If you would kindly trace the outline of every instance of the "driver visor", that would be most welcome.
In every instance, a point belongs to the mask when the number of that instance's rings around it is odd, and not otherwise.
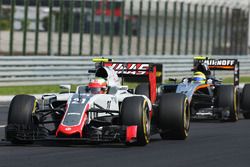
[[[102,92],[102,90],[103,89],[99,88],[90,87],[89,89],[90,93],[94,94],[98,94]]]
[[[194,77],[193,80],[196,81],[204,81],[206,79],[199,77]]]

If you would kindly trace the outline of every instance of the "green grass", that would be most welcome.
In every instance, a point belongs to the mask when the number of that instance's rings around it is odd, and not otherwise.
[[[39,85],[35,86],[8,86],[0,87],[0,95],[8,95],[25,94],[36,94],[53,93],[59,93],[61,90],[59,86],[60,85]],[[242,77],[241,76],[240,81],[242,83],[250,83],[250,77],[244,77],[246,76]],[[223,79],[223,83],[232,83],[233,79],[232,77],[228,77]],[[126,83],[123,85],[128,85],[130,89],[131,88],[135,88],[138,83]],[[72,86],[71,90],[73,91],[75,90],[77,85],[72,85]]]
[[[8,86],[0,87],[0,95],[8,95],[25,94],[35,94],[52,93],[56,93],[61,91],[59,85],[37,85],[35,86]],[[76,85],[72,85],[72,90],[74,90],[76,89]]]
[[[240,77],[240,83],[250,83],[250,77],[244,76],[242,77]],[[232,83],[233,82],[233,78],[231,77],[227,77],[229,78],[224,78],[223,81],[223,83]]]
[[[34,86],[8,86],[0,87],[0,95],[9,95],[26,94],[36,94],[53,93],[58,93],[62,91],[59,86],[60,85],[38,85]],[[123,85],[128,85],[130,89],[131,88],[135,88],[137,84],[138,83],[126,83]],[[77,86],[78,85],[71,85],[71,91],[75,91]],[[65,91],[67,91],[66,89]]]
[[[242,76],[244,77],[240,77],[240,83],[250,83],[250,77],[248,76]],[[233,77],[225,77],[227,78],[222,78],[224,84],[225,83],[232,83],[233,81]],[[166,80],[165,79],[165,83],[173,83],[173,82]],[[177,84],[178,83],[182,80],[178,79],[180,80],[177,80]]]

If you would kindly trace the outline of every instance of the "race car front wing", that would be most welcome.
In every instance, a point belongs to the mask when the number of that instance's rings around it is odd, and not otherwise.
[[[94,127],[87,127],[84,137],[80,138],[79,135],[75,134],[70,136],[67,136],[63,134],[59,134],[57,138],[55,135],[51,135],[47,129],[43,127],[26,127],[18,125],[9,125],[7,126],[6,127],[6,141],[9,141],[15,139],[15,140],[27,142],[27,141],[31,142],[36,141],[58,141],[74,143],[74,142],[79,143],[113,143],[132,143],[136,141],[137,133],[137,126],[124,126],[114,125],[106,126],[98,128]]]

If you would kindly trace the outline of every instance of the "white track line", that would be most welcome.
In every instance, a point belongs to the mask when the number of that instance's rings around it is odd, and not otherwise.
[[[0,125],[0,128],[5,128],[7,126],[5,125]]]

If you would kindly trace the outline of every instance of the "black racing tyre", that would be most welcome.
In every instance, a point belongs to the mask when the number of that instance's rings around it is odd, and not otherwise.
[[[243,115],[245,119],[250,119],[250,84],[245,84],[245,85],[242,91],[241,98],[241,109],[243,109]]]
[[[135,92],[135,94],[142,95],[144,95],[149,98],[150,97],[150,93],[149,84],[145,83],[141,83],[143,84],[140,84],[136,87]]]
[[[164,140],[167,139],[172,139],[183,140],[187,138],[189,130],[190,124],[190,112],[189,105],[187,97],[183,94],[175,93],[167,93],[169,94],[164,94],[160,97],[159,106],[158,126],[161,131],[160,135]]]
[[[149,108],[148,104],[146,100],[146,99],[141,96],[132,96],[134,97],[129,97],[125,98],[122,104],[121,111],[121,121],[122,125],[126,125],[128,126],[133,125],[137,125],[137,139],[135,143],[132,144],[134,144],[139,146],[143,146],[149,143],[150,137],[150,125]],[[127,143],[126,143],[128,145],[132,143]]]
[[[8,127],[15,126],[21,127],[26,129],[27,128],[28,129],[33,126],[32,117],[32,113],[35,112],[37,106],[37,102],[35,97],[34,96],[26,95],[17,95],[11,100],[8,116],[8,122],[6,134],[6,138],[13,143],[18,144],[28,144],[33,142],[31,141],[19,141],[14,134],[8,131]]]
[[[221,85],[217,87],[216,88],[216,93],[215,91],[216,101],[216,107],[219,108],[227,108],[229,111],[230,115],[229,116],[229,120],[227,121],[233,121],[233,122],[238,120],[239,107],[239,103],[238,92],[236,88],[232,85]]]

